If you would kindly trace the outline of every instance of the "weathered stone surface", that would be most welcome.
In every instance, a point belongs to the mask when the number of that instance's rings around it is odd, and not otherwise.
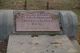
[[[74,47],[71,42],[66,35],[62,35],[60,36],[61,35],[52,36],[44,35],[40,35],[37,37],[31,37],[31,35],[18,35],[20,36],[14,35],[10,35],[8,44],[7,53],[78,53],[78,52]]]
[[[28,11],[24,12],[25,11],[16,13],[15,17],[16,15],[15,20],[16,18],[16,31],[60,31],[58,18],[54,13],[56,12],[50,13],[52,12],[42,11],[30,11],[26,12]]]
[[[12,32],[13,28],[13,10],[0,10],[0,40],[4,40],[8,38],[8,35]]]

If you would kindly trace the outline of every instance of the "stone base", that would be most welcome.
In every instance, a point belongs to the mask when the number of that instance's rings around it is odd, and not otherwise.
[[[10,35],[8,44],[7,53],[78,53],[78,52],[74,47],[66,35],[59,35],[53,36],[45,35],[41,35],[37,37],[31,37],[31,35]]]

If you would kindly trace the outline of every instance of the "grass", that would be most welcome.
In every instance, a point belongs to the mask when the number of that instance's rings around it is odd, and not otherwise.
[[[0,0],[0,9],[23,9],[24,8],[23,4],[24,6],[24,0]]]

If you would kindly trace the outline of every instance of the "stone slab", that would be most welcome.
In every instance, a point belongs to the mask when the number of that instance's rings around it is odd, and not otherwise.
[[[16,31],[60,31],[59,24],[58,16],[55,14],[54,13],[56,12],[51,13],[53,12],[41,11],[27,11],[29,12],[25,11],[21,11],[23,12],[18,12],[15,14],[15,18],[16,22],[15,20],[16,24]]]
[[[13,10],[0,10],[0,40],[4,40],[8,38],[8,36],[13,30]]]
[[[54,36],[44,35],[40,35],[37,37],[31,37],[31,35],[18,35],[20,36],[14,35],[10,35],[9,38],[8,44],[7,53],[78,53],[78,51],[76,50],[71,42],[66,35],[58,35]]]

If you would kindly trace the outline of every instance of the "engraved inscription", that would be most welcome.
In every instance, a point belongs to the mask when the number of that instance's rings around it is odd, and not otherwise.
[[[46,12],[42,12],[38,11],[40,12],[20,12],[16,14],[16,31],[59,31],[60,29],[59,28],[59,24],[57,19],[56,16],[50,13]]]

